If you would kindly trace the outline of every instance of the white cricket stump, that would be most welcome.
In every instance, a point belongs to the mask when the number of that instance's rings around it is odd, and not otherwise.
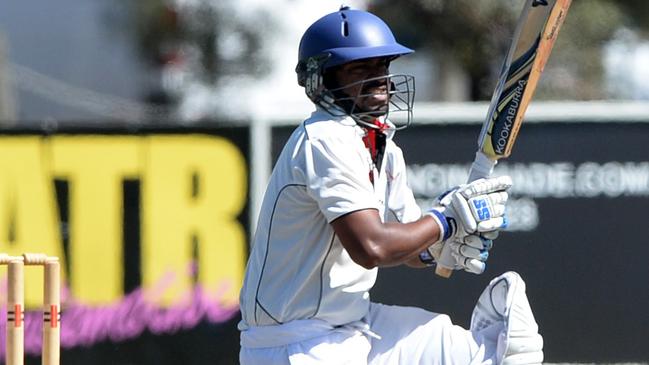
[[[44,298],[43,323],[42,365],[58,365],[60,361],[60,265],[57,258],[51,258],[45,263],[44,270]]]
[[[22,257],[7,257],[8,272],[7,276],[8,280],[6,338],[6,357],[5,361],[6,365],[22,365],[24,362],[24,315],[23,311],[24,305],[24,266]]]
[[[44,275],[43,320],[42,365],[59,365],[60,361],[60,266],[58,258],[40,254],[24,254],[20,256],[12,256],[5,254],[0,254],[0,265],[8,265],[7,279],[8,283],[5,365],[24,365],[24,266],[43,266]]]

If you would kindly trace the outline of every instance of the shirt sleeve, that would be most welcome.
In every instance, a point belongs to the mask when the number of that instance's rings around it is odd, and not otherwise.
[[[401,149],[392,142],[389,142],[388,148],[389,148],[387,156],[388,159],[386,168],[390,177],[390,182],[388,200],[388,208],[391,214],[387,214],[389,219],[405,223],[411,222],[421,218],[422,214],[421,209],[415,200],[414,195],[407,182],[406,164]]]
[[[316,202],[329,223],[342,215],[365,209],[379,209],[378,202],[374,195],[374,190],[369,178],[370,166],[367,159],[363,154],[365,148],[360,140],[356,141],[350,138],[338,137],[313,140],[307,141],[305,147],[305,159],[307,192]]]

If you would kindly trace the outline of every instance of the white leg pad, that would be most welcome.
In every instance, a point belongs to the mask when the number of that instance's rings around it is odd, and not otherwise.
[[[492,340],[497,344],[497,358],[499,364],[508,365],[518,365],[541,364],[543,360],[543,340],[538,331],[538,326],[535,320],[525,293],[525,283],[516,272],[508,272],[491,281],[480,297],[473,312],[471,324],[471,331],[479,331],[485,336],[492,336],[498,332],[498,336]]]
[[[541,365],[543,362],[543,352],[534,352],[532,353],[522,353],[509,356],[502,361],[500,365],[519,365],[523,364],[528,365]]]

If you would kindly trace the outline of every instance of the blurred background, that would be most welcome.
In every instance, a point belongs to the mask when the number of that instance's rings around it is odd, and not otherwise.
[[[291,131],[313,108],[296,82],[294,70],[300,36],[314,20],[341,7],[338,1],[280,0],[27,0],[4,3],[0,17],[0,252],[38,251],[63,257],[67,287],[63,312],[63,364],[237,364],[237,294],[259,205],[273,162]],[[373,294],[375,301],[416,306],[451,314],[456,323],[467,325],[474,302],[489,279],[506,270],[519,270],[528,283],[528,293],[546,341],[546,357],[549,362],[648,363],[649,351],[643,336],[649,327],[649,279],[646,213],[649,203],[649,2],[637,0],[575,0],[544,72],[512,158],[498,167],[515,178],[511,232],[500,238],[486,274],[479,277],[461,274],[446,282],[429,273],[398,268],[383,270]],[[399,42],[417,51],[393,63],[393,72],[413,74],[416,79],[415,125],[396,136],[410,165],[411,187],[422,205],[448,187],[465,181],[480,126],[524,1],[520,0],[349,0],[346,5],[375,12],[391,26]],[[26,320],[38,323],[39,277],[34,273],[27,300],[33,312]],[[28,362],[38,363],[40,335],[35,324],[27,334]]]

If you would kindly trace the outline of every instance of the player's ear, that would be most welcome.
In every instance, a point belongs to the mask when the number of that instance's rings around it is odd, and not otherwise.
[[[342,86],[340,82],[337,77],[338,72],[341,68],[340,66],[337,66],[326,69],[323,73],[323,84],[327,89],[332,90],[339,88]]]

